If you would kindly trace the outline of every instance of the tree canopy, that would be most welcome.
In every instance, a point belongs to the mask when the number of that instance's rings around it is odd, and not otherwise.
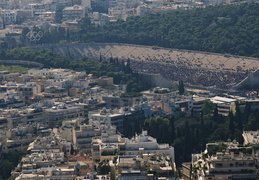
[[[204,151],[206,143],[211,142],[219,141],[224,142],[230,139],[231,141],[236,140],[241,144],[243,143],[243,139],[242,134],[243,130],[251,130],[256,131],[259,127],[259,110],[251,110],[251,105],[248,103],[244,104],[236,103],[236,110],[234,115],[231,111],[228,116],[223,116],[216,111],[216,106],[212,106],[211,102],[207,101],[202,104],[204,113],[198,114],[192,114],[189,118],[188,116],[184,116],[176,120],[172,117],[170,118],[158,117],[154,117],[147,119],[143,122],[143,126],[148,132],[148,134],[156,138],[159,143],[168,143],[173,146],[174,146],[175,150],[176,163],[179,165],[183,162],[187,162],[191,160],[191,153],[199,153],[202,151]],[[240,106],[244,106],[244,110],[241,114]],[[210,149],[212,153],[219,149]],[[224,149],[224,146],[220,146],[221,149]]]
[[[67,68],[72,69],[78,71],[84,71],[89,74],[92,74],[97,77],[106,76],[113,77],[115,84],[127,84],[127,92],[139,92],[149,88],[141,81],[138,73],[133,72],[128,61],[128,63],[120,61],[116,58],[112,58],[108,61],[102,61],[100,56],[100,61],[93,60],[87,57],[83,57],[79,59],[76,59],[71,56],[61,56],[49,51],[44,50],[40,51],[29,50],[29,49],[16,48],[14,49],[1,50],[0,53],[3,56],[0,56],[0,60],[24,60],[38,62],[43,64],[47,68]],[[17,68],[14,65],[13,68]]]
[[[259,50],[258,46],[259,42],[259,3],[248,3],[250,4],[232,5],[226,5],[212,6],[205,8],[199,8],[186,11],[174,10],[161,13],[147,15],[142,17],[136,16],[129,17],[126,21],[120,20],[115,23],[112,23],[102,28],[97,28],[93,31],[88,29],[84,31],[85,28],[81,27],[79,31],[73,35],[74,40],[79,40],[83,42],[105,42],[128,43],[146,45],[155,45],[165,47],[183,49],[235,54],[238,55],[259,57]]]

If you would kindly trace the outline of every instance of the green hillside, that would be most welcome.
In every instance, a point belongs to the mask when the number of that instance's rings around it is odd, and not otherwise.
[[[250,56],[259,57],[259,4],[255,3],[249,3],[251,4],[232,5],[216,6],[204,8],[205,9],[200,8],[187,11],[178,11],[178,10],[157,14],[151,14],[143,17],[135,16],[128,18],[127,21],[120,20],[116,23],[112,23],[107,26],[93,30],[93,27],[83,20],[81,22],[81,30],[79,30],[77,34],[72,34],[72,39],[77,39],[83,42],[105,42],[128,43],[146,45],[154,45],[173,48],[206,51],[221,53],[227,53],[245,56]]]

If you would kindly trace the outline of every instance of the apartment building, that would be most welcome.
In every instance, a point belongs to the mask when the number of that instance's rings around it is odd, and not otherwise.
[[[204,102],[206,99],[207,98],[201,97],[195,97],[197,98],[193,98],[192,105],[192,109],[194,113],[199,114],[202,112],[202,106]]]
[[[117,165],[117,172],[116,172],[118,180],[131,179],[142,179],[149,180],[158,178],[169,179],[173,178],[174,165],[166,156],[161,153],[156,153],[154,154],[143,154],[140,156],[120,156],[118,157],[116,167]]]
[[[64,155],[70,153],[71,147],[71,143],[62,140],[55,136],[51,135],[52,136],[47,136],[42,138],[38,137],[29,145],[28,149],[31,153],[22,158],[21,162],[13,172],[12,175],[14,177],[18,180],[27,179],[66,179],[71,180],[75,179],[76,175],[74,167],[69,167],[69,165],[65,163],[66,156]]]
[[[245,180],[253,179],[257,179],[257,174],[256,165],[257,161],[254,155],[253,154],[249,155],[246,155],[241,152],[238,154],[234,154],[234,152],[218,152],[214,155],[207,157],[203,163],[202,160],[194,162],[193,166],[198,167],[198,163],[199,164],[205,169],[200,168],[195,172],[195,176],[198,176],[198,178],[202,178],[206,180],[230,179],[247,179]]]
[[[21,115],[21,111],[20,111],[17,109],[6,109],[1,112],[1,116],[7,120],[6,124],[6,128],[12,128],[17,127],[17,126],[22,124],[26,124],[27,120],[26,121],[26,117]]]
[[[108,110],[104,108],[99,112],[91,111],[89,111],[88,116],[88,117],[90,124],[94,121],[104,122],[104,123],[108,125],[112,125],[116,127],[118,131],[122,132],[123,130],[123,126],[124,114],[116,112],[115,112],[112,110]]]
[[[147,131],[141,131],[143,132],[139,135],[137,135],[133,138],[128,140],[126,140],[125,147],[125,155],[140,155],[144,153],[145,154],[157,153],[159,152],[163,153],[167,156],[170,157],[172,162],[174,162],[174,147],[170,146],[168,145],[170,144],[158,144],[156,139],[152,137],[147,135]]]
[[[61,104],[57,106],[53,106],[52,108],[47,109],[46,108],[44,112],[45,120],[46,121],[48,126],[51,127],[55,127],[57,124],[58,120],[71,119],[79,117],[84,117],[84,107],[80,105],[69,105],[69,106],[65,104]]]
[[[3,152],[7,153],[11,151],[15,151],[26,152],[28,146],[35,138],[36,126],[34,125],[26,125],[15,128],[5,128],[1,133],[3,136],[4,137],[0,138],[1,143]]]
[[[91,151],[92,155],[92,159],[96,161],[111,160],[112,160],[120,154],[120,148],[118,147],[125,145],[125,142],[126,138],[123,138],[120,133],[119,135],[116,131],[116,127],[112,126],[101,125],[101,132],[102,132],[100,136],[92,138],[92,147]]]
[[[3,147],[3,152],[8,153],[12,151],[17,151],[25,153],[29,144],[36,138],[31,134],[27,133],[29,134],[27,134],[22,137],[16,136],[17,137],[7,138],[5,140],[1,142]]]
[[[41,86],[36,84],[35,82],[26,82],[26,84],[24,85],[19,86],[17,90],[21,92],[22,92],[25,97],[25,99],[28,99],[41,92]]]
[[[86,12],[85,11],[85,7],[77,5],[75,5],[73,6],[64,8],[63,11],[63,21],[69,20],[73,20],[77,19],[79,20],[84,17],[85,17]]]
[[[214,180],[225,179],[223,180],[232,179],[247,179],[245,180],[254,179],[252,180],[258,179],[257,168],[258,170],[258,154],[253,147],[246,146],[242,147],[239,146],[239,143],[235,141],[208,143],[206,145],[206,149],[204,153],[196,154],[192,154],[192,159],[191,163],[183,163],[183,179],[193,179]]]
[[[1,15],[2,13],[3,20],[6,25],[11,24],[17,23],[16,22],[16,20],[17,14],[15,10],[2,10]]]
[[[107,105],[106,107],[111,108],[118,108],[126,106],[132,106],[136,103],[138,103],[142,101],[143,101],[143,96],[139,96],[133,97],[129,96],[125,96],[121,95],[123,96],[111,95],[107,95],[109,96],[103,96],[102,99],[104,101],[108,104]]]
[[[224,116],[228,116],[230,111],[231,111],[231,107],[235,105],[236,99],[224,97],[216,96],[211,98],[210,97],[210,101],[214,103],[215,104],[217,104],[218,113]]]
[[[79,129],[73,129],[73,141],[74,143],[80,150],[82,152],[90,151],[91,149],[92,138],[98,136],[100,136],[101,132],[102,131],[98,128],[91,125],[80,125]]]

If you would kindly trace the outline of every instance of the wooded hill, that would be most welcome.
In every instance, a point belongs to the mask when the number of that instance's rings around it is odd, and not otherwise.
[[[205,8],[199,8],[187,11],[174,10],[162,13],[148,15],[143,17],[135,16],[129,17],[127,21],[119,20],[115,23],[112,23],[102,28],[96,28],[91,25],[89,19],[86,18],[81,20],[80,25],[80,30],[75,34],[71,34],[70,39],[73,40],[79,40],[83,42],[105,42],[128,43],[146,45],[153,45],[165,47],[183,49],[234,54],[244,56],[250,56],[259,57],[259,4],[255,3],[249,3],[251,4],[213,6]]]

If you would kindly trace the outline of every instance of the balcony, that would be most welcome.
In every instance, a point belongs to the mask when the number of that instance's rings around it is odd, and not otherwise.
[[[252,170],[242,169],[238,171],[234,171],[226,169],[225,171],[221,170],[216,171],[214,170],[210,171],[209,175],[210,173],[210,175],[215,174],[215,175],[220,174],[232,174],[239,175],[243,174],[248,175],[254,175],[252,174],[256,175],[256,171],[254,170]]]

